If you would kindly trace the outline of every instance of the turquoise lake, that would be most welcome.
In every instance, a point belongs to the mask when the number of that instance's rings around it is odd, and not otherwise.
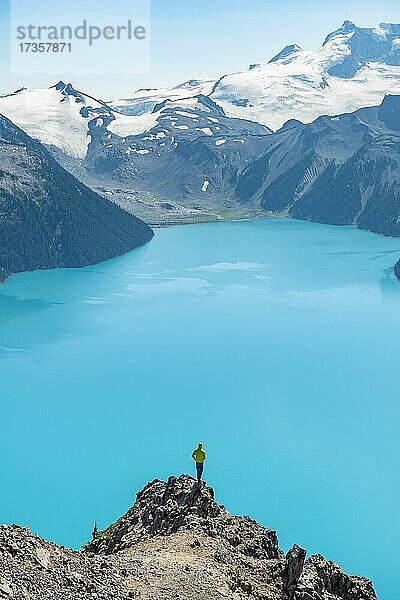
[[[391,269],[400,256],[400,241],[352,229],[283,220],[264,220],[196,225],[157,230],[153,241],[137,251],[94,267],[20,274],[0,286],[0,364],[1,386],[0,460],[0,522],[26,524],[43,537],[76,548],[89,539],[94,519],[103,528],[116,519],[134,502],[135,493],[151,480],[194,470],[191,452],[199,440],[204,442],[208,455],[203,476],[215,489],[217,500],[235,514],[248,514],[275,530],[285,551],[295,542],[338,562],[346,571],[370,577],[383,600],[398,600],[400,552],[400,368],[400,282],[395,279]]]

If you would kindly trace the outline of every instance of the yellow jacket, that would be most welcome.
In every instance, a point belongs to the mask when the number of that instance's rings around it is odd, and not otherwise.
[[[203,449],[203,447],[201,443],[200,443],[197,448],[193,451],[192,456],[193,459],[198,463],[203,463],[206,458],[206,453]]]

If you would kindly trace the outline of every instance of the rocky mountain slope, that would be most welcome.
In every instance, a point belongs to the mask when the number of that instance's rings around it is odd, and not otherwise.
[[[233,216],[254,214],[254,206],[249,212],[248,207],[238,204],[230,192],[232,188],[230,180],[234,173],[248,163],[249,157],[255,156],[259,150],[258,140],[272,133],[269,129],[254,122],[226,117],[225,112],[206,96],[200,95],[194,98],[172,102],[167,101],[158,106],[153,115],[156,119],[154,126],[145,134],[122,137],[107,133],[100,127],[93,131],[88,153],[80,165],[79,176],[90,185],[108,194],[125,208],[153,224],[188,222],[218,219],[233,212]],[[68,161],[63,163],[68,169]]]
[[[400,236],[399,208],[400,202],[400,96],[387,96],[381,105],[334,117],[320,117],[310,125],[291,120],[279,132],[271,133],[260,125],[246,121],[227,118],[221,109],[204,96],[187,102],[184,111],[173,103],[165,105],[156,126],[147,134],[122,139],[105,137],[102,132],[90,142],[92,151],[82,163],[86,176],[104,184],[106,190],[121,190],[134,184],[137,193],[154,195],[172,220],[184,215],[192,219],[206,213],[220,217],[269,215],[290,216],[300,219],[336,225],[351,225],[385,235]],[[123,202],[145,218],[154,210],[150,203],[137,198]],[[190,122],[195,120],[201,126],[194,129]]]
[[[62,168],[40,143],[30,138],[8,120],[0,115],[0,282],[5,280],[10,274],[23,271],[59,267],[75,267],[96,263],[126,252],[147,242],[152,238],[153,232],[145,223],[94,193]]]
[[[179,478],[171,477],[166,483],[158,480],[151,482],[138,494],[134,506],[118,521],[103,532],[81,553],[42,540],[36,535],[31,535],[28,528],[0,526],[0,597],[10,600],[76,600],[89,598],[123,600],[138,598],[145,600],[223,600],[374,600],[376,596],[371,582],[361,577],[348,576],[335,564],[318,555],[306,558],[306,552],[295,545],[286,555],[280,550],[275,532],[263,527],[248,517],[235,517],[215,502],[213,490],[183,474]]]
[[[214,220],[219,217],[215,204],[201,193],[199,203],[192,191],[206,191],[210,182],[202,175],[204,151],[201,146],[201,140],[211,139],[216,148],[225,143],[225,135],[233,139],[232,161],[240,163],[243,153],[244,136],[267,135],[272,132],[264,126],[251,121],[226,117],[224,111],[205,95],[163,101],[155,107],[152,113],[134,116],[120,114],[103,103],[77,90],[70,84],[59,83],[46,90],[22,89],[8,96],[0,97],[0,110],[20,127],[43,143],[53,154],[60,164],[80,180],[101,195],[112,200],[149,223],[154,225]],[[208,153],[209,171],[213,169],[214,180],[221,190],[218,211],[229,211],[230,199],[225,207],[222,193],[224,188],[225,158],[221,152]],[[200,147],[191,144],[197,140]]]
[[[263,138],[264,148],[259,157],[238,175],[235,196],[241,202],[258,202],[264,210],[274,214],[288,215],[299,219],[338,225],[353,225],[385,235],[400,236],[399,206],[400,202],[400,96],[387,96],[379,107],[368,108],[336,117],[322,117],[307,125],[291,121],[275,135]]]
[[[400,126],[398,120],[400,96],[387,96],[379,107],[361,109],[356,112],[332,117],[320,117],[307,125],[293,119],[275,133],[259,123],[225,116],[224,110],[208,97],[201,94],[197,97],[163,102],[154,109],[149,130],[139,133],[116,132],[110,128],[114,118],[112,111],[107,115],[91,117],[85,125],[90,133],[86,156],[79,160],[50,145],[58,161],[75,176],[96,191],[152,224],[179,223],[225,218],[252,217],[260,215],[288,215],[296,218],[332,224],[350,224],[385,235],[400,236],[400,225],[398,208],[400,195]],[[70,85],[59,91],[63,97],[78,94]],[[148,119],[148,115],[124,118],[136,120]]]

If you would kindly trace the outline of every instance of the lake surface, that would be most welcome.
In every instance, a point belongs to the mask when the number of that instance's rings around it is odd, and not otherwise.
[[[260,220],[197,225],[158,230],[152,243],[123,257],[89,268],[20,274],[0,287],[0,365],[1,387],[0,457],[0,522],[30,524],[32,531],[64,545],[78,547],[89,538],[94,519],[104,528],[133,504],[135,494],[148,480],[194,471],[190,452],[201,438],[208,452],[204,478],[215,488],[217,500],[237,514],[248,514],[276,530],[285,551],[295,542],[340,563],[346,571],[371,577],[383,600],[399,600],[398,567],[400,563],[400,399],[399,395],[400,287],[391,270],[400,255],[400,241],[354,230],[285,220]]]

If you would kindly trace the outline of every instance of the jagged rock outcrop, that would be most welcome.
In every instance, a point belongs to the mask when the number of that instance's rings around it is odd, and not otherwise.
[[[275,532],[263,527],[248,517],[235,517],[215,502],[213,490],[185,475],[164,482],[156,480],[148,484],[138,495],[134,506],[114,524],[105,530],[82,551],[70,550],[45,541],[25,527],[0,526],[0,598],[11,600],[76,600],[91,598],[99,600],[128,600],[134,598],[146,600],[245,600],[377,600],[372,583],[366,579],[347,575],[335,564],[318,555],[306,559],[306,551],[295,545],[285,556],[279,548]]]
[[[284,600],[293,600],[297,587],[298,583],[303,571],[306,555],[306,551],[295,544],[286,556],[286,562],[283,574]]]
[[[353,576],[349,576],[342,571],[338,565],[333,562],[325,560],[323,556],[319,555],[313,555],[305,563],[301,574],[298,580],[295,591],[293,596],[294,600],[325,599],[337,598],[349,600],[360,600],[374,598],[375,594],[372,583],[368,580],[360,577]]]
[[[29,527],[10,526],[0,526],[0,598],[8,600],[77,600],[95,597],[95,593],[100,592],[98,598],[104,599],[109,598],[125,599],[129,598],[128,593],[121,595],[120,572],[111,562],[106,564],[101,560],[86,558],[81,552],[73,551],[42,540],[39,536],[30,534]]]
[[[183,528],[225,541],[244,555],[262,559],[274,559],[283,558],[283,553],[279,548],[276,532],[263,527],[248,517],[232,517],[226,509],[215,502],[213,489],[209,487],[194,485],[191,477],[170,477],[166,483],[158,480],[151,482],[138,494],[135,504],[118,522],[108,528],[99,539],[89,547],[92,552],[109,554],[129,547],[151,536],[172,534]]]

